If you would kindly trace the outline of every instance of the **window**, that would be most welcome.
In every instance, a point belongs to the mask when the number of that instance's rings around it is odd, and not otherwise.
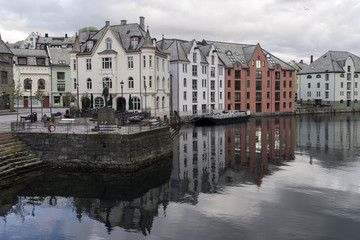
[[[261,60],[256,60],[256,68],[261,68]]]
[[[312,76],[311,75],[307,75],[307,79],[312,79]]]
[[[183,81],[183,86],[186,87],[187,85],[187,79],[185,77]]]
[[[283,72],[283,77],[286,77],[286,71]]]
[[[129,69],[133,69],[134,68],[133,57],[131,56],[132,57],[128,57],[128,67]]]
[[[1,71],[1,84],[8,84],[8,81],[7,72],[3,71]]]
[[[256,79],[262,79],[262,71],[256,71]]]
[[[87,80],[87,89],[92,89],[92,81],[89,77]]]
[[[219,74],[218,72],[219,76],[221,76],[223,75],[223,67],[219,67],[218,70]]]
[[[275,74],[275,79],[280,79],[280,72],[276,71]]]
[[[292,81],[289,81],[289,87],[292,88]]]
[[[329,79],[329,74],[325,74],[325,81],[328,81]]]
[[[289,98],[292,98],[292,92],[290,90],[289,94]]]
[[[241,77],[241,70],[235,70],[235,77],[236,79],[240,79]]]
[[[183,64],[182,67],[183,65],[183,73],[187,73],[187,64]]]
[[[329,90],[329,83],[325,83],[325,90]]]
[[[100,97],[96,97],[95,100],[95,108],[102,108],[104,105],[104,99]]]
[[[211,57],[211,64],[214,65],[215,63],[215,59],[213,54]]]
[[[211,67],[211,77],[215,77],[215,67]]]
[[[320,88],[320,83],[318,81],[317,85],[317,88]]]
[[[235,90],[236,90],[240,91],[241,89],[241,81],[240,80],[236,80],[235,83]]]
[[[267,88],[271,87],[270,86],[270,82],[271,81],[267,80]]]
[[[93,46],[93,41],[87,41],[86,46],[87,53],[88,52],[90,52],[92,50]]]
[[[60,80],[65,80],[65,72],[57,72],[57,79]]]
[[[112,39],[111,38],[107,38],[106,41],[106,50],[111,50],[112,48]]]
[[[283,81],[283,87],[286,88],[286,81]]]
[[[292,71],[289,72],[289,77],[292,77]]]
[[[311,83],[308,83],[308,88],[311,88]]]
[[[262,101],[262,93],[260,92],[256,92],[256,101]]]
[[[18,57],[18,64],[21,65],[27,65],[27,57]]]
[[[36,58],[37,65],[40,66],[45,66],[45,58]]]
[[[54,104],[58,104],[56,105],[60,104],[60,96],[54,96]]]
[[[267,99],[270,99],[270,92],[267,92]]]
[[[136,110],[140,110],[141,101],[140,100],[138,97],[132,97],[133,103],[133,109]]]
[[[157,97],[156,100],[156,109],[159,109],[159,97]]]
[[[240,102],[241,100],[241,93],[239,92],[235,92],[235,102]]]
[[[351,79],[351,73],[347,73],[347,80],[350,81]]]
[[[197,54],[195,53],[193,53],[193,63],[196,63],[197,61]]]
[[[133,37],[130,39],[131,45],[131,49],[136,49],[138,45],[138,37]]]
[[[351,82],[348,82],[347,85],[347,90],[351,90]]]
[[[43,79],[39,79],[38,82],[38,89],[40,89],[44,90],[45,88],[45,80]]]
[[[149,88],[152,88],[152,76],[149,76]]]
[[[206,87],[206,79],[202,79],[202,86],[203,88]]]
[[[231,76],[231,69],[228,69],[228,76]]]
[[[103,79],[103,88],[107,87],[106,86],[111,89],[112,87],[112,80],[113,79],[106,77],[104,78]]]
[[[24,89],[30,90],[32,87],[32,80],[28,78],[24,80]]]
[[[197,103],[197,92],[195,91],[193,92],[192,93],[192,101],[193,103]]]
[[[317,73],[316,78],[321,78],[321,76],[322,75],[318,74]]]
[[[275,101],[280,101],[280,92],[275,92]]]
[[[329,97],[329,92],[326,91],[325,94],[325,98],[328,99]]]
[[[231,100],[231,92],[227,92],[229,93],[227,94],[228,96],[227,95],[228,100]]]
[[[262,90],[262,81],[256,81],[256,90]]]
[[[247,76],[250,76],[250,70],[247,70]]]
[[[183,100],[187,100],[187,92],[185,90],[183,93]]]
[[[165,106],[165,96],[163,96],[162,99],[162,107],[164,110]]]
[[[220,80],[219,83],[219,87],[222,88],[222,87],[223,83],[222,85],[222,80]]]
[[[143,56],[143,66],[145,69],[146,65],[146,56]]]
[[[194,115],[197,114],[197,105],[193,105],[192,107],[192,111]]]
[[[195,90],[197,89],[197,81],[198,80],[194,79],[192,81],[192,89]]]
[[[341,88],[345,87],[344,86],[344,83],[342,81],[341,83]]]
[[[202,74],[207,74],[207,67],[206,66],[202,66]]]
[[[231,80],[228,80],[228,86],[230,89],[231,85]]]
[[[283,98],[286,99],[286,92],[284,90],[283,94]]]
[[[203,91],[203,100],[206,100],[206,93],[207,92]]]
[[[61,92],[59,91],[65,91],[65,84],[57,84],[57,91]]]
[[[152,56],[149,56],[149,67],[152,68]]]
[[[128,87],[131,89],[135,88],[134,87],[134,79],[131,77],[129,77],[128,80]]]
[[[86,59],[86,70],[91,70],[92,68],[91,59]]]
[[[197,66],[196,65],[192,65],[192,76],[197,76]]]
[[[164,65],[165,67],[165,62],[163,58],[162,61],[162,71],[166,70],[165,69],[165,68]]]
[[[247,99],[250,99],[250,92],[247,92]]]
[[[76,64],[77,66],[76,62],[76,59],[73,59],[73,70],[76,70]]]
[[[105,69],[111,69],[112,67],[112,58],[110,57],[104,57],[106,58],[102,58],[102,68]]]
[[[215,92],[211,92],[211,102],[215,102]]]
[[[211,90],[215,90],[215,81],[213,80],[211,80]]]
[[[275,81],[275,90],[280,90],[280,81]]]
[[[344,74],[342,72],[340,75],[341,78],[344,78]]]
[[[156,67],[159,72],[159,57],[156,57]]]
[[[351,70],[351,66],[348,66],[348,70],[346,71],[350,72]]]
[[[73,89],[76,90],[77,88],[77,80],[75,77],[73,80]]]

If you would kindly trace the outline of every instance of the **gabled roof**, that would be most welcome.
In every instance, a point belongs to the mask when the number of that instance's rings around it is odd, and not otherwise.
[[[182,46],[182,44],[186,42],[187,41],[175,39],[163,39],[157,43],[158,46],[163,44],[164,41],[164,43],[170,56],[170,61],[172,62],[177,61],[190,62],[187,57],[187,55],[184,50]]]
[[[345,51],[329,51],[323,55],[299,72],[298,74],[304,74],[323,73],[327,73],[344,72],[343,68],[345,64],[346,59],[350,56],[353,60],[355,65],[355,72],[360,72],[360,58],[357,56],[349,52]]]

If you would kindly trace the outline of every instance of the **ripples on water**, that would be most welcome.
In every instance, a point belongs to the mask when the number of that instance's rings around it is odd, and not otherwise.
[[[360,165],[359,157],[360,137],[358,133],[359,115],[343,115],[335,116],[306,116],[252,119],[247,123],[213,127],[183,127],[174,146],[174,159],[165,159],[161,165],[135,174],[102,174],[98,173],[84,174],[54,170],[49,170],[31,173],[25,181],[0,190],[0,239],[272,239],[357,239],[360,232],[360,179],[359,175]]]

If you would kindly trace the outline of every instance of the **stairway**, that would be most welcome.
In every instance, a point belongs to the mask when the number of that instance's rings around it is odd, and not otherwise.
[[[39,167],[42,165],[42,161],[38,158],[34,157],[32,153],[27,146],[15,137],[10,133],[0,133],[0,179],[8,178],[9,177],[18,175],[22,173],[30,171]]]

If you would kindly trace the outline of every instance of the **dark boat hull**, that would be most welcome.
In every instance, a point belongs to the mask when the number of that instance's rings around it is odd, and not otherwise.
[[[229,124],[234,123],[243,122],[248,120],[250,116],[248,114],[247,116],[243,116],[224,118],[205,117],[200,117],[193,120],[194,125],[199,126],[209,126],[214,125]]]

